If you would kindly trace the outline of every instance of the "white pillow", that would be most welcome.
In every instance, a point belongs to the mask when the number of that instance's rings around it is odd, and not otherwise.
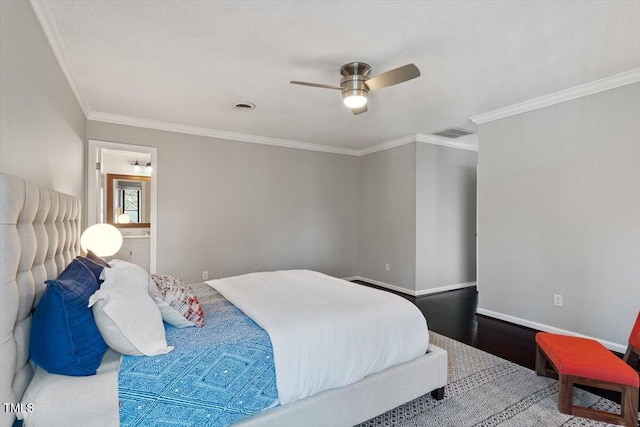
[[[157,305],[161,312],[163,320],[167,323],[175,327],[180,328],[191,327],[196,326],[195,323],[191,322],[184,317],[168,303],[160,298],[156,297],[155,301]]]
[[[109,262],[111,268],[107,269],[103,269],[103,273],[100,278],[104,280],[106,276],[106,272],[108,269],[111,276],[114,280],[125,280],[144,288],[146,286],[148,292],[151,297],[155,297],[157,292],[157,288],[155,283],[149,274],[140,266],[118,259],[115,259]]]
[[[111,265],[111,269],[105,269],[105,280],[101,287],[89,298],[89,307],[93,307],[93,314],[99,330],[108,346],[113,349],[123,354],[153,356],[170,352],[174,348],[167,345],[164,327],[161,313],[149,291],[149,276],[144,270],[137,266],[119,260]]]

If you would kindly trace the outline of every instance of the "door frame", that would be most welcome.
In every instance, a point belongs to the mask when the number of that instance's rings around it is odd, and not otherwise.
[[[150,223],[150,274],[155,274],[157,270],[157,180],[158,172],[157,151],[156,147],[145,146],[114,142],[91,139],[88,140],[87,161],[87,227],[97,223],[99,212],[98,207],[100,202],[99,197],[99,170],[96,165],[101,161],[100,154],[100,150],[105,149],[135,152],[140,153],[147,153],[151,155],[151,189],[150,202],[151,206]]]

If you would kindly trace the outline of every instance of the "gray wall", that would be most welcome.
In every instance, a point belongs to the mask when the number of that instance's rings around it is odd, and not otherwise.
[[[2,67],[0,74],[0,171],[18,176],[41,185],[51,187],[84,200],[85,118],[39,24],[29,3],[25,1],[0,1],[0,63]]]
[[[476,270],[475,249],[476,211],[476,175],[477,153],[428,143],[415,142],[394,148],[362,156],[360,160],[360,229],[359,234],[360,276],[405,290],[410,294],[423,293],[441,288],[475,281]],[[389,263],[390,271],[385,271],[385,263]]]
[[[474,234],[476,230],[476,169],[478,157],[477,152],[418,142],[416,149],[416,288],[418,292],[476,281],[476,244]]]
[[[481,125],[479,147],[479,308],[582,334],[624,345],[640,305],[640,84],[636,83]],[[563,294],[564,308],[553,307],[553,294]]]
[[[377,152],[360,157],[359,220],[359,266],[360,276],[396,286],[411,292],[415,291],[416,191],[416,142]],[[385,263],[389,263],[390,270],[385,272]]]
[[[210,279],[260,270],[307,268],[342,277],[357,276],[357,238],[359,217],[357,199],[358,157],[238,142],[88,121],[86,138],[158,147],[158,273],[175,275],[190,281],[201,280],[201,271],[208,270]]]

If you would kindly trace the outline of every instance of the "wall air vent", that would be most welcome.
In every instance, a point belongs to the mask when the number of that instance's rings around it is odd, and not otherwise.
[[[256,108],[256,105],[252,103],[246,102],[237,102],[239,103],[234,103],[233,106],[238,110],[247,111],[252,110]]]
[[[472,134],[475,132],[460,128],[449,128],[447,129],[433,133],[433,135],[449,138],[456,138]]]

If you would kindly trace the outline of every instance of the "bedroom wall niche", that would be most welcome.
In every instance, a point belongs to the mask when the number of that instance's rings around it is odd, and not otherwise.
[[[138,264],[150,273],[155,273],[157,266],[156,233],[157,227],[155,219],[157,215],[157,148],[94,140],[89,140],[88,156],[87,197],[88,225],[99,223],[109,223],[119,228],[123,236],[123,244],[121,250],[112,257]]]
[[[360,157],[360,185],[359,196],[360,208],[363,214],[359,222],[359,250],[360,276],[367,280],[381,282],[387,287],[394,287],[403,292],[411,294],[415,292],[416,244],[416,143],[411,143],[390,149],[373,153]]]
[[[420,295],[471,286],[476,284],[476,182],[477,152],[422,142],[415,142],[360,157],[360,183],[359,198],[361,212],[359,240],[360,274],[363,280],[413,295]]]
[[[476,222],[477,174],[478,152],[419,142],[416,146],[416,291],[418,295],[476,285]]]

